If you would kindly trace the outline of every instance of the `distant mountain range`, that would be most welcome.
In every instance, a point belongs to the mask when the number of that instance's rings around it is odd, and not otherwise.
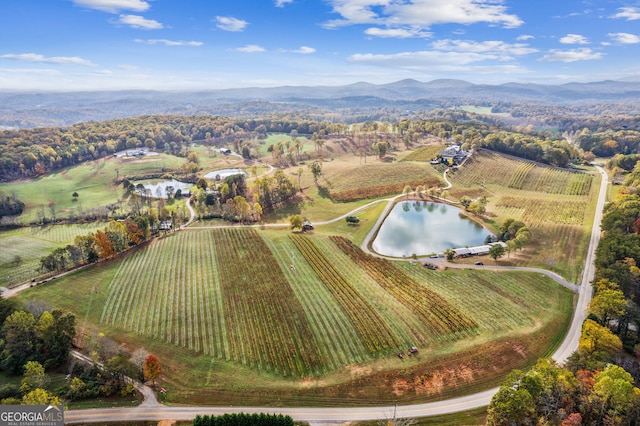
[[[393,108],[412,111],[467,104],[528,103],[569,106],[607,103],[618,104],[640,103],[640,78],[630,78],[625,80],[549,85],[510,83],[498,85],[475,84],[460,80],[444,79],[425,82],[409,79],[379,85],[363,82],[342,86],[287,86],[268,88],[245,88],[180,92],[144,91],[39,92],[0,92],[0,128],[70,125],[77,122],[152,114],[215,114],[246,117],[254,117],[268,113],[305,113],[312,116],[330,112],[356,111],[362,113],[377,108]]]

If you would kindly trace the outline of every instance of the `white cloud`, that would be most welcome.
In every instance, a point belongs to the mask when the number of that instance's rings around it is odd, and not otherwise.
[[[479,42],[472,40],[458,40],[444,39],[431,42],[432,50],[408,51],[392,54],[355,54],[348,58],[350,62],[354,63],[393,68],[414,72],[438,73],[485,74],[492,72],[509,74],[529,72],[517,63],[505,64],[514,61],[514,57],[529,55],[537,52],[539,50],[524,43],[518,43],[510,44],[499,40]]]
[[[139,12],[147,11],[151,7],[146,1],[138,0],[73,0],[76,5],[92,9],[100,10],[106,12],[113,13],[117,13],[122,10],[129,10]]]
[[[425,38],[433,36],[431,32],[421,31],[420,29],[408,28],[379,28],[373,27],[365,30],[364,33],[368,35],[373,36],[387,38],[408,38],[421,37]]]
[[[589,44],[589,42],[587,38],[581,35],[575,34],[567,34],[567,35],[559,39],[560,43],[565,44]]]
[[[640,36],[634,35],[635,34],[623,33],[609,33],[608,36],[613,39],[616,43],[625,44],[635,44],[640,43]]]
[[[517,37],[516,40],[521,41],[526,41],[532,39],[536,38],[535,37],[531,35],[527,35],[525,34]]]
[[[151,45],[158,44],[164,44],[167,46],[193,46],[195,47],[203,45],[203,42],[193,41],[176,41],[164,39],[150,39],[146,40],[140,39],[133,40],[138,43],[143,43]]]
[[[46,57],[42,55],[33,53],[26,53],[22,54],[8,54],[0,55],[0,58],[5,59],[9,59],[23,62],[55,64],[62,65],[79,65],[93,67],[97,66],[90,61],[79,57]]]
[[[518,16],[507,13],[507,9],[501,0],[449,0],[445,3],[441,0],[407,0],[403,1],[381,0],[329,0],[334,12],[338,14],[343,18],[325,23],[325,27],[332,28],[348,25],[359,24],[367,24],[384,25],[390,28],[401,27],[428,28],[432,25],[449,23],[464,24],[469,24],[485,22],[494,25],[501,25],[506,28],[512,28],[520,26],[523,22]]]
[[[432,50],[434,51],[427,51],[403,52],[392,54],[355,54],[349,57],[349,61],[353,62],[396,67],[411,69],[417,69],[433,67],[436,68],[465,65],[486,60],[495,60],[499,58],[494,55],[464,52],[444,52]]]
[[[514,55],[519,56],[526,55],[538,52],[538,49],[533,48],[523,43],[510,44],[502,41],[488,41],[480,42],[469,40],[455,40],[445,39],[431,43],[435,49],[447,51],[483,53],[488,53],[498,55]]]
[[[285,5],[293,2],[293,0],[276,0],[275,2],[275,6],[278,7],[284,7]]]
[[[252,45],[247,45],[243,47],[235,49],[237,51],[245,53],[251,53],[264,52],[266,49],[258,45],[256,45],[250,44]]]
[[[216,26],[220,29],[227,31],[235,32],[239,32],[244,30],[248,24],[248,22],[243,20],[231,17],[216,16],[215,20],[216,22]]]
[[[293,53],[306,54],[311,54],[316,52],[316,49],[306,46],[301,46],[301,47],[297,49],[292,51]]]
[[[559,50],[554,49],[548,54],[539,59],[540,62],[573,62],[585,60],[593,60],[600,59],[604,56],[599,52],[595,52],[588,48],[581,48],[577,49],[565,51]]]
[[[136,15],[120,15],[119,19],[115,22],[119,24],[127,25],[133,28],[150,29],[163,29],[163,24],[157,21],[153,20],[145,19],[144,17]]]
[[[622,7],[617,10],[621,11],[616,14],[611,16],[611,18],[618,18],[625,19],[629,21],[634,20],[639,20],[640,18],[640,8],[630,7]]]

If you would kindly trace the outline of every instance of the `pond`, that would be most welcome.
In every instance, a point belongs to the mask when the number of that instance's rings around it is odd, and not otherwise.
[[[204,177],[208,179],[214,179],[218,180],[217,178],[219,175],[219,179],[222,180],[229,176],[240,174],[246,176],[246,172],[241,169],[235,168],[229,169],[223,169],[217,170],[207,173]]]
[[[478,246],[484,244],[486,237],[493,234],[482,226],[464,216],[461,209],[446,204],[417,201],[406,201],[396,204],[381,226],[373,243],[373,249],[378,253],[389,256],[399,257],[440,253],[448,249]]]
[[[141,184],[145,187],[143,188],[150,190],[150,196],[157,198],[168,198],[166,190],[167,187],[173,187],[173,194],[179,189],[184,190],[194,185],[191,183],[187,183],[181,182],[173,179],[171,180],[157,180],[145,182]]]

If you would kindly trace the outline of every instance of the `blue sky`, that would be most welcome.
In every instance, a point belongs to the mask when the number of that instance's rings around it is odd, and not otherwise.
[[[453,77],[476,83],[530,82],[558,84],[573,81],[585,82],[640,76],[640,1],[536,0],[111,0],[1,0],[0,5],[0,89],[59,90],[163,89],[180,90],[292,85],[340,85],[364,81],[380,84],[408,78],[424,81]]]

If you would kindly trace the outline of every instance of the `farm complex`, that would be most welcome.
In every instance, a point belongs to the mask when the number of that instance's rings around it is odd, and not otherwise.
[[[186,228],[162,230],[162,236],[114,258],[21,293],[18,297],[30,303],[45,302],[75,312],[80,320],[80,339],[97,334],[110,337],[127,353],[143,347],[163,360],[162,384],[170,389],[169,401],[207,404],[213,401],[267,405],[274,395],[288,405],[305,405],[327,400],[336,405],[385,403],[392,399],[406,402],[435,400],[493,386],[513,368],[524,368],[551,351],[561,341],[571,317],[575,294],[538,272],[448,269],[440,258],[441,267],[425,268],[421,259],[388,260],[368,253],[366,233],[374,232],[384,206],[407,187],[418,188],[411,196],[416,204],[426,197],[447,198],[451,204],[465,197],[487,197],[486,212],[473,218],[496,233],[501,222],[509,218],[525,222],[534,236],[528,246],[493,262],[483,250],[484,264],[551,268],[571,281],[578,278],[597,176],[586,172],[573,172],[531,163],[482,150],[467,158],[463,165],[449,171],[450,188],[445,189],[444,164],[430,164],[445,146],[437,143],[398,152],[399,162],[370,161],[371,165],[345,153],[324,164],[321,179],[303,172],[301,185],[312,202],[302,203],[303,218],[314,223],[307,231],[291,231],[284,220],[248,226],[207,219],[196,209]],[[249,170],[231,179],[262,179],[238,156],[231,152],[206,158],[207,169]],[[15,231],[2,237],[24,245],[31,234]],[[58,241],[70,241],[82,232],[71,225],[56,225],[69,227],[69,237],[56,237]],[[37,258],[23,264],[22,278],[32,273]],[[150,162],[166,162],[162,153],[139,163],[148,169]],[[109,162],[142,161],[113,158],[102,167],[113,170]],[[187,211],[184,199],[176,200],[176,208]],[[329,198],[318,197],[326,181]],[[187,190],[193,204],[199,188]],[[351,224],[335,218],[351,213]],[[295,175],[296,168],[284,168],[284,175]],[[264,177],[274,172],[260,165]]]

